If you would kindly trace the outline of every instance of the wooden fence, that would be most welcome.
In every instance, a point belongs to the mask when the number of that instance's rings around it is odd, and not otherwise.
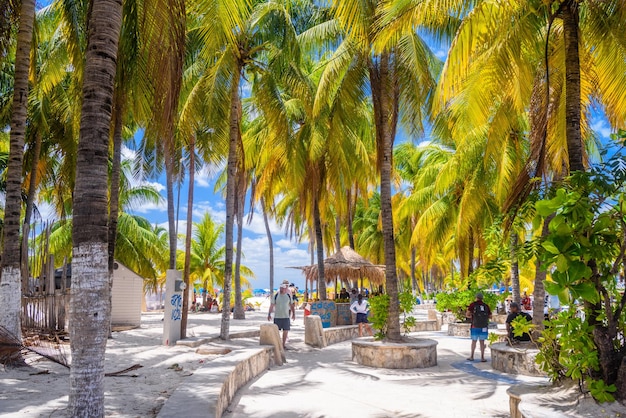
[[[44,295],[26,296],[22,298],[22,308],[21,319],[23,332],[38,332],[53,333],[66,330],[67,309],[69,305],[69,292],[66,293],[57,291],[54,295]]]

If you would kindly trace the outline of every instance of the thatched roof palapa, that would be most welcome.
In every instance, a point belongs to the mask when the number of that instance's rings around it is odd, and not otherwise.
[[[324,260],[324,272],[327,283],[332,283],[337,277],[345,281],[352,281],[367,278],[373,284],[383,284],[385,281],[385,266],[372,264],[372,263],[347,246],[346,246]],[[307,280],[315,282],[318,276],[318,264],[308,266],[296,267],[302,270]]]

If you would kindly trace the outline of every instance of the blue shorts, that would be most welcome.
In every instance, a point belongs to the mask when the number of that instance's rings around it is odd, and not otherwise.
[[[488,337],[488,328],[470,328],[470,335],[472,340],[486,340]]]
[[[288,331],[290,330],[290,319],[288,318],[274,318],[274,324],[276,324],[277,325],[279,330],[283,330]]]
[[[357,324],[362,323],[368,323],[367,314],[365,313],[357,313],[356,316],[356,322]]]

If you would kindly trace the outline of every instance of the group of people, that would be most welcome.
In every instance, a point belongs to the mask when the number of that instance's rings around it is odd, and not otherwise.
[[[219,304],[216,298],[212,298],[209,296],[204,304],[200,304],[193,300],[190,307],[190,311],[193,312],[205,311],[212,312],[219,312]]]
[[[487,304],[483,302],[483,293],[477,292],[475,301],[469,305],[466,312],[466,317],[471,321],[470,332],[471,341],[470,356],[466,359],[473,362],[476,346],[478,341],[480,345],[481,362],[486,362],[485,355],[485,341],[488,336],[488,331],[489,321],[492,315],[491,310]],[[528,322],[532,321],[532,317],[528,313],[521,310],[520,305],[516,302],[510,302],[509,309],[509,313],[506,319],[506,327],[508,335],[510,341],[530,341],[530,336],[527,332],[520,335],[515,335],[512,324],[518,316],[523,316]]]
[[[278,291],[271,297],[268,315],[268,321],[272,320],[273,313],[273,322],[282,333],[282,339],[283,347],[286,348],[286,344],[291,323],[296,318],[297,288],[286,280],[281,283]],[[359,336],[363,336],[363,330],[367,331],[371,337],[373,332],[368,320],[368,316],[370,309],[368,301],[355,289],[349,294],[343,289],[347,295],[346,299],[350,297],[351,303],[350,309],[356,316],[356,322],[359,326]],[[354,295],[354,302],[352,300]]]

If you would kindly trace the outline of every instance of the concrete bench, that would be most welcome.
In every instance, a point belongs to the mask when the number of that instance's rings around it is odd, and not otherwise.
[[[272,363],[273,353],[273,348],[264,346],[259,348],[235,350],[229,354],[206,363],[204,367],[198,369],[181,384],[167,400],[159,412],[158,417],[165,418],[179,416],[187,418],[199,417],[220,418],[234,397],[236,391],[257,376],[268,369]]]

